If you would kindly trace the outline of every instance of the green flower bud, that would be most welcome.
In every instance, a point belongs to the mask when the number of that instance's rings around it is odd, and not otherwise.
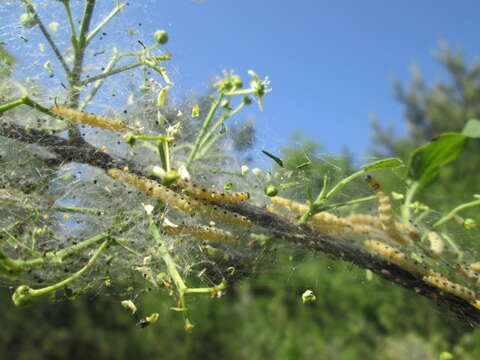
[[[469,230],[474,228],[476,227],[476,223],[474,219],[470,218],[466,218],[463,224],[465,229]]]
[[[124,135],[124,140],[126,141],[129,146],[133,147],[135,145],[136,139],[135,135],[131,132],[128,132],[128,133]]]
[[[231,80],[233,84],[236,88],[241,88],[243,87],[243,83],[241,79],[238,75],[233,75],[231,78]]]
[[[157,43],[160,44],[164,44],[168,42],[168,35],[167,31],[163,30],[157,30],[154,34],[154,38]]]
[[[243,99],[243,103],[246,105],[250,105],[252,101],[252,100],[249,96],[245,96]]]
[[[264,191],[267,196],[272,197],[276,196],[278,194],[278,190],[276,186],[269,184],[271,185],[266,185]]]
[[[32,289],[28,286],[26,285],[22,285],[18,287],[17,288],[12,297],[12,299],[15,305],[19,307],[24,306],[30,304],[33,300],[33,296],[30,294]]]
[[[222,99],[220,106],[223,108],[230,109],[230,103],[229,99],[224,99],[223,101]]]
[[[37,25],[38,23],[38,22],[33,13],[23,13],[20,17],[20,21],[23,26],[27,28],[31,28]]]
[[[303,304],[312,303],[316,301],[316,297],[313,292],[312,290],[306,290],[302,295],[302,300]]]

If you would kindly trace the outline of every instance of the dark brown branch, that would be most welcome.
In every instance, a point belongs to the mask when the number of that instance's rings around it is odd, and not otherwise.
[[[463,320],[474,326],[480,322],[480,311],[461,298],[447,293],[442,293],[439,289],[423,282],[421,276],[413,274],[394,264],[390,264],[387,260],[374,256],[350,242],[336,240],[304,226],[298,226],[255,205],[245,204],[223,204],[222,206],[248,217],[255,225],[260,226],[281,238],[310,251],[327,254],[334,259],[350,262],[364,269],[368,269],[384,278],[416,293],[442,304],[448,309],[458,315]],[[106,170],[113,167],[121,169],[127,166],[131,172],[154,179],[152,175],[144,173],[139,166],[125,159],[116,159],[87,143],[75,143],[54,135],[34,129],[27,130],[19,126],[6,123],[0,120],[0,136],[27,143],[41,146],[55,154],[64,162],[75,162],[87,164]]]

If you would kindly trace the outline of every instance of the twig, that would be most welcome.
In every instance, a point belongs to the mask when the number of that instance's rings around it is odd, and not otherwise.
[[[327,254],[334,259],[350,262],[362,268],[367,269],[392,282],[402,286],[415,293],[440,303],[456,314],[463,320],[473,325],[480,323],[480,311],[461,298],[447,293],[441,294],[440,290],[422,281],[421,276],[413,274],[385,259],[377,257],[350,243],[340,241],[303,226],[299,226],[260,207],[248,204],[220,204],[225,208],[236,212],[247,217],[254,224],[262,227],[278,237],[295,244],[304,249],[314,252]],[[56,136],[47,134],[41,131],[32,129],[28,131],[18,126],[0,122],[0,135],[23,142],[36,144],[45,147],[59,156],[65,162],[74,161],[105,169],[112,167],[121,168],[128,165],[130,171],[160,181],[157,177],[143,172],[140,167],[126,160],[113,158],[109,155],[88,144],[76,145]]]

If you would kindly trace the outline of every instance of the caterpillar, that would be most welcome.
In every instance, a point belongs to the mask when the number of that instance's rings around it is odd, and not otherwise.
[[[455,264],[450,266],[455,270],[461,275],[469,280],[475,284],[477,284],[480,282],[479,273],[472,268],[471,266],[464,264]]]
[[[293,223],[295,222],[295,219],[282,213],[275,208],[271,205],[266,205],[266,210],[276,215],[286,219]],[[308,223],[309,226],[315,230],[323,233],[327,233],[332,231],[332,227],[327,225],[323,225],[312,223]]]
[[[424,276],[423,280],[429,284],[434,286],[443,291],[454,295],[463,299],[469,302],[476,307],[478,306],[478,302],[475,292],[468,288],[459,284],[453,282],[446,278],[442,276],[436,275],[431,276]]]
[[[411,240],[406,238],[400,233],[398,229],[394,218],[393,209],[389,197],[382,188],[380,184],[374,179],[369,175],[367,175],[366,180],[368,184],[377,197],[379,204],[378,210],[380,219],[384,229],[391,239],[403,245],[407,245],[411,243]]]
[[[133,186],[153,197],[175,208],[185,212],[193,216],[196,212],[196,207],[198,207],[197,201],[186,196],[183,196],[152,180],[113,168],[110,168],[107,172],[110,177],[116,179]]]
[[[175,208],[183,211],[193,216],[197,211],[205,215],[222,221],[226,223],[250,227],[251,223],[246,217],[231,211],[224,209],[217,205],[211,204],[206,201],[201,201],[179,194],[156,182],[149,179],[112,168],[108,170],[108,175],[115,179],[120,180],[135,187],[140,190]]]
[[[472,269],[473,270],[477,272],[480,272],[480,262],[474,262],[476,263],[472,263],[469,265]]]
[[[430,231],[427,235],[427,236],[429,243],[429,248],[426,254],[431,257],[437,259],[435,258],[439,258],[442,254],[444,250],[445,246],[444,242],[438,233],[433,231]]]
[[[179,178],[174,184],[183,189],[181,190],[193,197],[210,201],[227,202],[237,202],[245,200],[250,198],[249,192],[239,192],[217,191],[186,179]]]
[[[382,220],[378,217],[370,215],[364,214],[352,214],[346,217],[346,219],[348,222],[354,225],[368,225],[377,229],[383,231],[383,225]],[[395,225],[400,232],[407,234],[413,241],[417,241],[421,238],[419,232],[415,229],[413,227],[396,222]]]
[[[77,110],[66,107],[56,106],[50,109],[53,113],[57,114],[71,121],[95,127],[97,127],[120,132],[126,132],[131,131],[135,133],[136,131],[125,124],[119,121],[106,117]]]
[[[413,273],[420,274],[426,276],[437,274],[435,271],[422,264],[415,260],[409,258],[407,255],[396,248],[377,240],[370,240],[372,239],[363,241],[364,246],[369,249],[380,255],[389,259],[389,261]]]
[[[225,209],[217,205],[211,204],[206,201],[195,200],[193,204],[194,208],[204,215],[214,218],[226,223],[248,227],[250,227],[251,223],[249,219],[239,214]]]
[[[325,225],[330,226],[336,228],[342,228],[350,226],[349,222],[347,220],[330,213],[326,212],[320,212],[315,214],[310,217],[309,222],[318,225]],[[271,201],[276,205],[296,213],[302,215],[309,210],[309,206],[278,196],[274,196],[276,197],[271,197]]]
[[[171,224],[164,224],[163,227],[164,232],[170,235],[187,235],[198,238],[203,240],[212,241],[219,241],[228,243],[232,245],[238,245],[239,241],[238,237],[227,231],[212,227],[200,225],[176,225],[169,223]]]

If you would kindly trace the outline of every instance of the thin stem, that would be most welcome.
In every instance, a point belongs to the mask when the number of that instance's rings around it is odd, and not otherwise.
[[[54,211],[69,213],[83,214],[88,215],[93,215],[102,216],[109,212],[108,211],[104,209],[96,208],[87,208],[83,207],[67,206],[57,205],[52,208],[53,212]],[[130,211],[124,212],[123,214],[127,215],[138,216],[143,215],[143,212],[142,212],[138,210],[132,210]]]
[[[87,46],[90,42],[95,36],[104,26],[110,22],[113,17],[125,7],[126,3],[121,3],[123,4],[117,4],[115,8],[87,35],[86,40]]]
[[[195,157],[200,147],[200,145],[211,122],[219,105],[225,94],[220,93],[217,99],[213,102],[207,115],[203,122],[200,132],[192,149],[189,156],[186,165],[187,169],[195,159]]]
[[[93,98],[103,84],[105,80],[105,78],[104,78],[97,80],[90,91],[85,98],[79,108],[79,110],[84,110],[85,108]],[[117,51],[115,47],[113,49],[113,54],[109,62],[102,73],[105,74],[109,72],[110,72],[120,59],[121,57],[119,56]],[[83,80],[82,83],[83,85]]]
[[[139,66],[145,65],[144,60],[140,60],[135,62],[128,65],[123,66],[119,68],[105,72],[101,74],[85,79],[80,82],[80,86],[83,86],[95,81],[102,79],[103,79],[110,76]]]
[[[222,154],[204,154],[209,150],[207,149],[206,149],[207,151],[202,151],[201,155],[197,158],[205,160],[210,159],[229,159],[234,160],[234,157],[230,155]],[[241,175],[240,175],[238,176],[243,176]]]
[[[433,227],[437,227],[443,224],[454,217],[454,215],[464,209],[471,207],[480,205],[480,200],[476,200],[474,201],[462,204],[456,207],[452,210],[445,216],[433,224]]]
[[[159,245],[159,249],[160,255],[165,263],[169,274],[176,286],[179,296],[181,302],[186,291],[187,287],[176,267],[176,265],[173,259],[170,255],[166,246],[166,245],[162,239],[158,229],[152,217],[150,215],[150,231],[156,241]]]
[[[463,253],[460,249],[456,243],[451,237],[444,233],[442,233],[442,236],[447,242],[453,250],[457,255],[460,261],[463,257]]]
[[[90,259],[87,264],[78,271],[67,278],[55,284],[39,289],[33,289],[25,285],[19,286],[16,290],[12,298],[16,306],[20,306],[28,303],[34,300],[35,298],[46,294],[59,289],[65,286],[73,281],[79,277],[93,265],[101,253],[107,246],[109,244],[109,240],[106,240],[99,246],[93,255]]]
[[[23,99],[20,99],[6,104],[0,105],[0,114],[5,112],[20,105],[25,104]]]
[[[69,213],[85,214],[90,215],[96,215],[101,216],[105,215],[105,210],[96,208],[87,208],[71,206],[62,206],[58,205],[54,207],[53,206],[52,210],[60,212]]]
[[[108,239],[111,235],[107,233],[102,233],[79,243],[70,247],[60,250],[52,254],[48,254],[34,259],[28,260],[11,260],[14,262],[16,270],[21,270],[30,268],[35,267],[57,264],[61,264],[64,259],[72,255],[101,241]]]
[[[327,200],[331,198],[339,191],[345,186],[357,178],[362,176],[366,174],[367,171],[363,170],[361,170],[343,179],[332,188],[325,197],[326,201]]]
[[[251,89],[234,90],[236,91],[225,92],[224,95],[227,96],[245,95],[252,94],[259,90],[255,89],[249,88]]]
[[[375,200],[376,200],[376,195],[372,195],[370,196],[356,199],[344,202],[338,203],[333,204],[322,207],[321,207],[320,211],[325,211],[341,207],[354,205],[368,201]]]
[[[0,114],[4,112],[20,105],[26,105],[31,107],[47,115],[51,116],[55,118],[60,118],[58,115],[52,112],[47,108],[44,107],[31,99],[27,96],[24,96],[24,97],[18,100],[0,106]]]
[[[207,154],[210,149],[224,134],[222,133],[218,133],[213,137],[212,137],[208,143],[204,144],[201,145],[201,149],[200,154],[198,157],[199,158],[205,159],[207,156]],[[223,156],[224,154],[213,154],[213,158],[218,157],[221,155]],[[228,155],[224,155],[226,156],[228,156]]]
[[[95,5],[96,0],[86,0],[85,6],[80,26],[78,38],[78,46],[74,49],[75,51],[72,71],[69,77],[70,92],[69,97],[69,107],[74,108],[78,108],[79,97],[80,95],[77,88],[82,85],[81,84],[80,80],[83,68],[83,64],[87,43],[86,38],[90,25],[91,19]]]
[[[28,12],[30,12],[34,17],[42,33],[52,49],[55,55],[63,67],[67,77],[72,73],[68,66],[66,62],[52,38],[48,31],[43,24],[40,18],[36,12],[34,7],[29,0],[21,0]]]
[[[419,182],[413,182],[408,188],[405,196],[405,200],[401,210],[402,216],[402,223],[407,224],[410,218],[410,207],[412,203],[412,201],[415,195],[419,188]]]
[[[203,147],[207,142],[214,134],[218,127],[219,127],[223,124],[225,120],[235,115],[244,108],[246,104],[242,101],[235,109],[221,116],[218,120],[212,127],[205,136],[200,145],[200,147]]]
[[[220,284],[212,287],[198,288],[189,288],[185,290],[185,294],[190,293],[212,293],[224,290],[227,286],[227,283],[224,279]]]
[[[168,173],[171,169],[170,160],[169,143],[166,141],[158,141],[157,146],[161,163],[163,168]]]
[[[174,138],[170,136],[166,135],[168,136],[161,135],[155,136],[133,135],[133,137],[137,140],[146,140],[159,141],[165,143],[169,143],[175,140],[174,139]]]
[[[77,42],[76,31],[73,19],[69,2],[69,0],[61,0],[65,8],[66,13],[70,28],[71,34],[71,40],[73,49],[76,49],[78,44]]]
[[[311,216],[320,211],[321,207],[323,203],[331,198],[339,191],[345,186],[357,178],[363,175],[368,172],[364,169],[356,172],[338,182],[325,196],[326,187],[324,186],[319,194],[317,198],[310,206],[309,210],[302,215],[300,219],[300,223],[305,223]]]

